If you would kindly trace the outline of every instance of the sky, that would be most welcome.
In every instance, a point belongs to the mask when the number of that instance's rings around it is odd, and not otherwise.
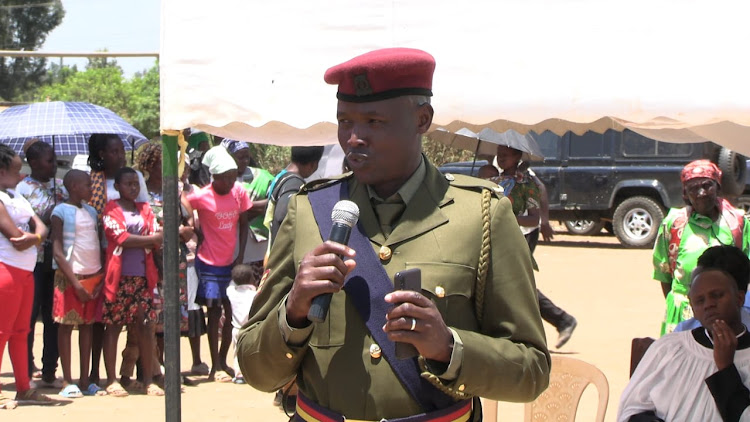
[[[112,52],[158,52],[160,45],[160,0],[63,0],[62,2],[66,13],[61,24],[48,34],[47,39],[41,49],[46,52],[91,52],[105,49]],[[151,57],[141,58],[115,58],[123,69],[126,77],[130,78],[136,72],[148,69],[155,63],[155,58]],[[66,58],[61,59],[65,65],[78,65],[79,70],[83,70],[87,62],[86,58]],[[49,58],[49,60],[59,62],[60,58]]]

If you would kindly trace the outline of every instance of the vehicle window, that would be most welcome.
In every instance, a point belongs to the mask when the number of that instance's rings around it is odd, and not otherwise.
[[[553,132],[548,130],[543,132],[542,134],[538,134],[531,130],[529,134],[538,144],[545,158],[549,158],[554,159],[558,158],[559,145],[561,141],[561,137]]]
[[[633,157],[646,157],[663,156],[686,157],[691,155],[692,151],[692,145],[657,141],[627,129],[623,131],[622,151],[624,156]]]
[[[679,143],[657,142],[657,155],[666,155],[678,157],[687,157],[691,155],[694,144],[684,143]]]
[[[605,135],[592,131],[588,131],[582,135],[577,135],[574,133],[570,132],[570,147],[569,156],[572,158],[581,158],[606,157],[610,155],[609,151],[605,146]]]
[[[656,146],[657,142],[654,140],[641,135],[635,132],[626,129],[623,131],[622,144],[622,152],[624,156],[652,156],[656,155]]]

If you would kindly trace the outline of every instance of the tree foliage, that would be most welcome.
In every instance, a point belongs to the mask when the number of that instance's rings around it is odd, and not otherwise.
[[[261,144],[250,144],[251,155],[255,160],[259,167],[266,169],[275,174],[288,165],[291,154],[290,147]],[[438,166],[448,162],[464,161],[473,159],[474,155],[472,152],[464,151],[449,147],[437,141],[431,139],[425,136],[422,140],[422,149],[425,154],[432,163]]]
[[[128,82],[129,98],[129,121],[145,135],[150,138],[157,136],[160,132],[160,76],[158,63],[143,73],[138,73]]]
[[[42,46],[49,32],[60,24],[65,13],[60,0],[0,0],[0,49],[33,51]],[[20,94],[26,92],[43,83],[47,73],[45,58],[22,58],[0,57],[0,99],[13,100]]]
[[[58,72],[61,76],[59,81],[43,86],[37,90],[33,100],[40,101],[80,101],[87,102],[108,108],[130,123],[148,138],[152,138],[159,135],[159,72],[158,63],[148,70],[142,73],[138,73],[130,80],[124,78],[122,70],[115,60],[104,60],[100,58],[90,59],[85,71],[71,71],[69,67],[66,71]]]

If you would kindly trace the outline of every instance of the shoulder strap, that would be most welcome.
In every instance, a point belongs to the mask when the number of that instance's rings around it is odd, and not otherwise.
[[[304,183],[304,179],[296,173],[288,172],[283,175],[281,179],[277,182],[271,195],[271,199],[274,203],[278,202],[279,198],[284,194],[295,189],[283,189],[283,186],[289,181],[293,179],[298,179]]]
[[[732,236],[734,244],[737,248],[742,249],[743,245],[743,235],[745,220],[745,214],[740,212],[731,205],[726,199],[722,198],[721,201],[722,216],[729,226]]]
[[[345,293],[353,303],[370,333],[380,347],[386,360],[403,385],[414,399],[427,412],[447,407],[456,402],[420,375],[421,371],[416,358],[406,359],[397,359],[395,355],[395,343],[389,339],[382,329],[386,321],[385,316],[392,306],[384,301],[384,296],[393,290],[393,285],[374,250],[360,223],[358,223],[350,235],[349,246],[357,251],[357,266],[347,277],[344,286]],[[331,186],[309,192],[308,197],[322,238],[326,239],[332,225],[330,214],[336,202],[349,197],[348,183],[340,183],[337,189]]]
[[[735,231],[733,231],[733,235],[735,246],[740,249],[743,249],[743,239],[744,225],[747,219],[742,215],[738,215],[739,220],[738,223],[738,229]]]

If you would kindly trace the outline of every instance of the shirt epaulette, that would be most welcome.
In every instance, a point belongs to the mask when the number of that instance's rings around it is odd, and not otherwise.
[[[446,173],[444,176],[449,181],[451,186],[480,192],[483,189],[489,189],[499,198],[503,196],[503,188],[497,184],[486,180],[459,174]]]
[[[301,193],[314,191],[338,184],[339,183],[352,177],[354,173],[350,172],[328,178],[317,179],[304,184],[300,189]]]

